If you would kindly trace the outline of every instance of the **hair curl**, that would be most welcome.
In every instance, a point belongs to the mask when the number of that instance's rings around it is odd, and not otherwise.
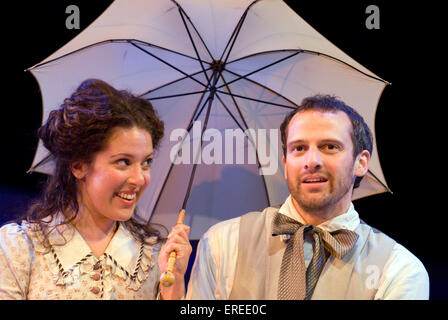
[[[76,162],[90,163],[98,152],[103,150],[106,146],[114,128],[120,127],[127,128],[138,127],[147,131],[151,136],[154,150],[157,148],[164,133],[164,126],[149,101],[135,96],[124,90],[117,90],[102,80],[94,79],[89,79],[84,81],[70,97],[65,99],[62,105],[56,110],[51,111],[45,124],[38,129],[38,136],[55,159],[55,169],[53,173],[48,179],[40,199],[29,208],[25,218],[28,222],[37,224],[44,234],[44,245],[49,248],[48,236],[51,231],[48,226],[57,213],[63,213],[66,219],[62,224],[67,224],[74,220],[79,212],[77,182],[71,171],[71,165]],[[160,236],[160,231],[151,224],[146,223],[135,211],[133,217],[124,223],[127,228],[137,240],[143,241],[151,236]]]

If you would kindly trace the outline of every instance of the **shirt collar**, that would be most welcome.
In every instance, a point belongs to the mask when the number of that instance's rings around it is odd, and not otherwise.
[[[353,231],[357,228],[360,222],[359,216],[357,212],[354,207],[353,203],[350,203],[350,206],[347,212],[344,213],[322,223],[317,226],[329,232],[336,231],[336,230],[345,229]],[[296,209],[292,201],[291,195],[290,194],[279,210],[280,213],[285,215],[300,222],[300,223],[305,224],[304,219]]]
[[[93,255],[90,248],[81,235],[73,225],[69,224],[65,224],[57,227],[49,234],[49,241],[61,264],[62,268],[67,270],[80,261],[88,255]],[[137,257],[139,255],[140,243],[134,239],[123,223],[119,223],[118,228],[110,242],[105,252],[110,256],[121,266],[130,272],[135,268]],[[52,224],[57,225],[60,219],[55,219]],[[64,241],[64,237],[67,242],[63,245]],[[98,260],[103,259],[103,254]]]

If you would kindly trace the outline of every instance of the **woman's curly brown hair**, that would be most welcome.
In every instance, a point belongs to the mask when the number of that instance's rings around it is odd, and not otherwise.
[[[164,132],[163,122],[158,118],[151,104],[148,100],[137,97],[126,91],[118,91],[104,81],[96,79],[89,79],[84,81],[70,97],[65,99],[62,105],[56,110],[51,111],[45,124],[38,129],[38,136],[54,157],[56,163],[54,172],[48,179],[40,200],[31,206],[26,216],[26,220],[31,223],[37,223],[44,234],[44,245],[49,248],[48,234],[53,230],[49,230],[48,225],[58,213],[63,213],[66,218],[64,224],[69,223],[75,218],[79,210],[77,182],[71,171],[71,165],[76,162],[90,163],[98,152],[104,149],[114,128],[118,127],[127,128],[138,127],[150,133],[155,150],[158,146]],[[133,217],[124,224],[137,240],[143,241],[151,236],[160,236],[160,231],[151,225],[147,223],[134,212]]]

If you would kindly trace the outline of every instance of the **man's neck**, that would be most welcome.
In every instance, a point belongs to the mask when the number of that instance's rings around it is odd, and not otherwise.
[[[302,208],[292,196],[291,197],[292,203],[298,214],[302,217],[306,224],[310,224],[314,226],[317,226],[325,222],[345,213],[349,210],[351,201],[346,201],[337,205],[327,208],[323,208],[320,210],[306,210]]]

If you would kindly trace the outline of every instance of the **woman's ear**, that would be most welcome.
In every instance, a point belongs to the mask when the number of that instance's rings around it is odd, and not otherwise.
[[[354,171],[355,176],[360,177],[364,176],[368,172],[370,159],[370,155],[369,151],[365,150],[364,150],[357,156]]]
[[[70,166],[72,174],[73,174],[75,178],[79,180],[83,180],[85,177],[87,173],[87,166],[85,163],[81,162],[75,162]]]

